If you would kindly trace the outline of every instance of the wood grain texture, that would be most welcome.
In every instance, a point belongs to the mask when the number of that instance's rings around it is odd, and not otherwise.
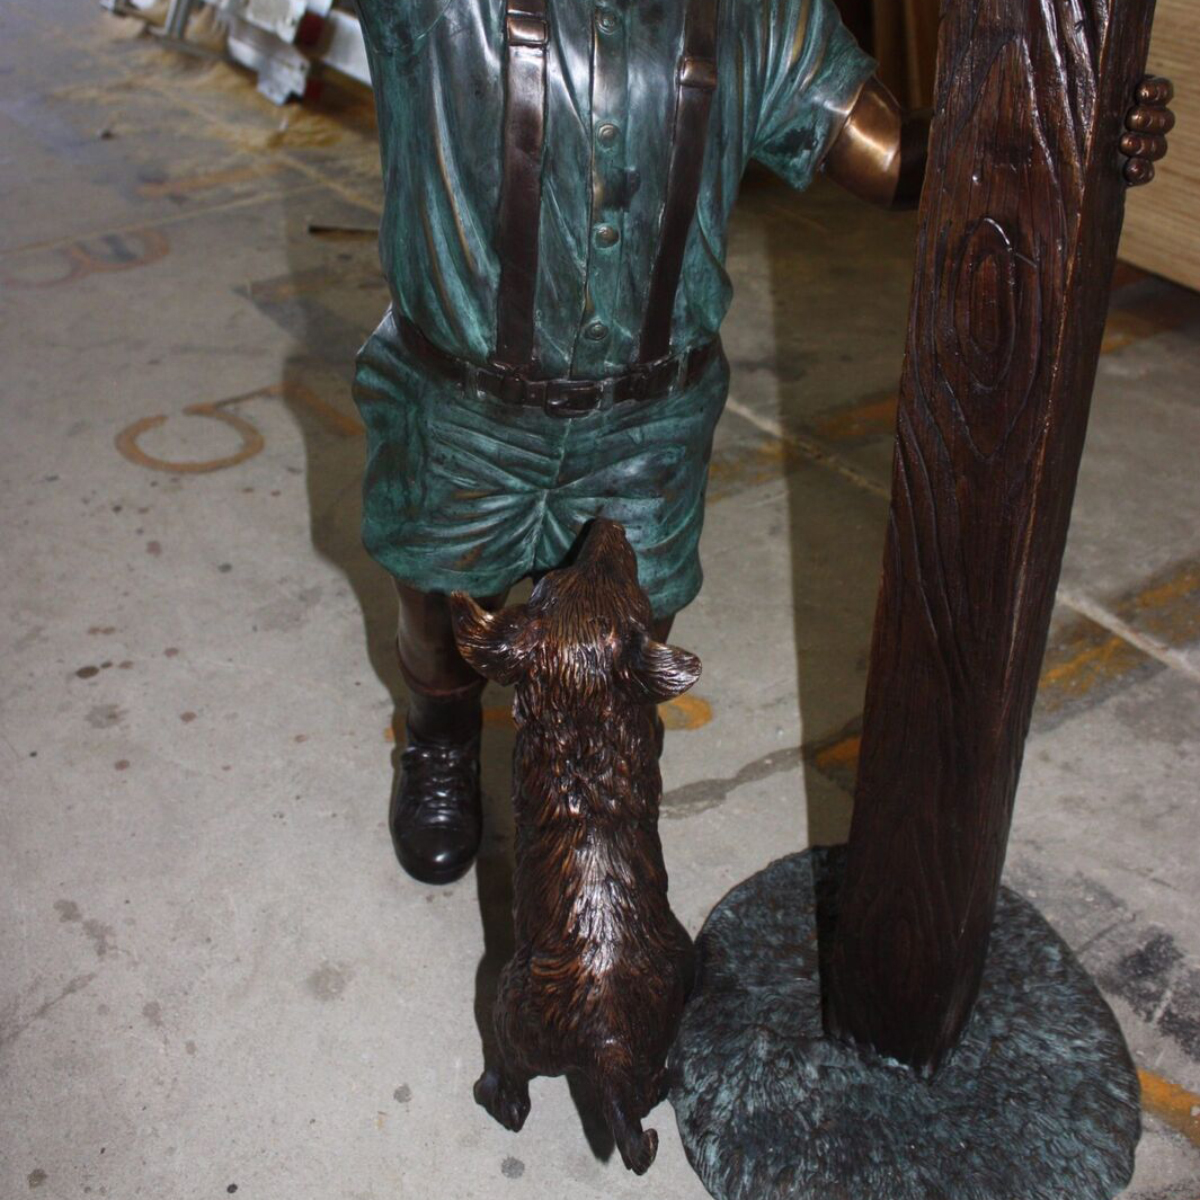
[[[1065,542],[1125,200],[1118,140],[1145,60],[1153,0],[946,0],[940,37],[937,99],[928,180],[924,193],[897,429],[892,504],[868,682],[861,757],[842,914],[830,964],[829,1029],[932,1073],[958,1041],[977,994],[993,918],[1019,772]]]
[[[1171,106],[1178,116],[1178,125],[1170,138],[1171,150],[1158,167],[1153,187],[1136,190],[1131,196],[1120,249],[1121,257],[1135,265],[1200,291],[1200,141],[1200,25],[1195,0],[1158,0],[1148,63],[1150,72],[1171,78],[1177,91]]]

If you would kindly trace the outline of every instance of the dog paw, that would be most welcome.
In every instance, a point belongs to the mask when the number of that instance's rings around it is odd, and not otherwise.
[[[515,1081],[494,1068],[488,1068],[475,1084],[474,1096],[478,1104],[485,1108],[494,1119],[507,1129],[517,1133],[522,1128],[530,1110],[530,1100],[527,1083]]]
[[[656,1130],[648,1130],[619,1147],[623,1162],[628,1169],[639,1175],[645,1174],[656,1158],[659,1141]]]

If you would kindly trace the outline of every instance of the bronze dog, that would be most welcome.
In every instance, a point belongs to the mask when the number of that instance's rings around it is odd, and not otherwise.
[[[662,787],[656,748],[653,705],[685,692],[701,674],[698,658],[650,638],[651,607],[637,580],[636,558],[619,523],[594,520],[575,564],[541,579],[527,603],[490,614],[461,592],[451,597],[455,631],[463,657],[482,675],[515,686],[514,808],[516,825],[514,922],[517,948],[500,979],[494,1019],[502,1063],[485,1071],[475,1087],[476,1100],[508,1129],[520,1130],[529,1112],[529,1079],[578,1072],[591,1082],[626,1166],[639,1174],[648,1170],[657,1152],[658,1136],[640,1121],[665,1094],[665,1062],[692,982],[692,941],[668,905],[668,883],[657,826]]]

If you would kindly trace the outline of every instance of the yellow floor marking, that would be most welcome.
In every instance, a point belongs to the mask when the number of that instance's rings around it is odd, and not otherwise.
[[[306,407],[333,432],[348,437],[362,436],[366,431],[358,418],[342,411],[319,396],[316,392],[302,384],[291,382],[285,385],[287,398],[294,400]]]
[[[125,271],[153,264],[166,256],[170,248],[169,241],[159,229],[144,228],[115,233],[97,235],[52,249],[49,253],[59,259],[63,266],[61,273],[44,278],[33,278],[21,275],[19,271],[0,270],[0,276],[10,285],[31,288],[47,288],[73,282],[92,274]],[[112,256],[102,257],[95,252],[94,245],[114,239],[128,239],[141,243],[141,252],[126,258]]]
[[[200,173],[194,175],[144,183],[138,186],[136,194],[147,199],[184,197],[228,185],[255,181],[280,170],[282,164],[268,161],[250,166]]]
[[[301,157],[296,157],[286,152],[288,145],[287,131],[274,126],[244,147],[256,152],[272,151],[286,164],[315,183],[336,193],[353,203],[381,215],[382,203],[377,196],[359,191],[332,174],[327,178],[314,166]],[[206,126],[206,131],[225,141],[238,140],[230,125],[195,103],[188,103],[181,89],[150,77],[146,81],[147,86],[156,91],[166,100],[188,111]],[[377,154],[376,139],[365,128],[360,137],[368,154]],[[230,69],[227,81],[236,86],[243,82],[237,72]],[[252,83],[247,95],[258,99]],[[273,120],[276,109],[272,109],[270,114]],[[373,113],[373,104],[368,108]]]
[[[787,442],[774,438],[749,444],[740,443],[729,449],[715,453],[710,463],[707,492],[707,503],[717,503],[737,491],[779,478],[800,460],[800,455],[794,453]]]
[[[1055,713],[1105,687],[1111,687],[1156,660],[1143,649],[1084,615],[1056,631],[1045,655],[1039,682],[1038,705],[1045,714]],[[1111,607],[1117,618],[1174,650],[1200,642],[1200,561],[1188,560],[1176,566]],[[811,758],[818,769],[827,772],[856,768],[860,738],[855,734],[816,748]]]
[[[1056,712],[1068,704],[1086,697],[1097,688],[1120,679],[1150,661],[1145,654],[1125,640],[1084,618],[1070,624],[1055,639],[1048,648],[1040,677],[1038,703],[1045,711]]]
[[[1156,290],[1149,294],[1123,301],[1115,298],[1109,312],[1101,349],[1102,354],[1111,353],[1148,338],[1178,327],[1195,311],[1188,295],[1179,288],[1166,291]]]
[[[825,770],[830,768],[856,766],[861,748],[861,735],[850,735],[818,751],[813,759],[819,769]]]
[[[206,402],[189,405],[182,410],[183,415],[218,420],[233,428],[242,439],[242,446],[232,454],[214,459],[198,461],[176,461],[159,458],[142,451],[138,441],[144,434],[163,425],[168,419],[167,414],[157,414],[139,419],[120,431],[114,440],[117,449],[129,461],[145,468],[171,474],[205,474],[235,466],[261,453],[265,446],[263,435],[250,421],[229,409],[236,405],[259,399],[279,399],[301,405],[309,410],[333,432],[348,437],[360,435],[364,429],[358,420],[334,407],[305,385],[294,381],[285,381],[243,395],[216,402]]]
[[[1175,566],[1165,577],[1157,579],[1117,608],[1117,616],[1137,625],[1172,648],[1178,648],[1200,640],[1200,561],[1191,560]]]
[[[501,705],[485,708],[483,714],[484,728],[496,728],[511,729],[515,727],[510,706]]]
[[[834,441],[854,440],[867,437],[884,437],[894,435],[898,402],[897,394],[883,397],[872,395],[846,407],[834,410],[818,417],[812,428],[817,436]],[[1145,313],[1115,308],[1109,313],[1101,348],[1101,354],[1109,354],[1169,329],[1177,323],[1170,315],[1152,310]]]
[[[659,706],[659,712],[667,730],[680,730],[693,731],[702,728],[711,722],[713,715],[712,705],[700,696],[682,695]]]
[[[1194,1145],[1200,1148],[1200,1095],[1193,1093],[1150,1071],[1140,1069],[1138,1073],[1142,1091],[1142,1106],[1144,1110],[1186,1137]]]
[[[870,436],[890,436],[895,432],[898,396],[891,394],[884,397],[868,397],[851,407],[837,410],[819,418],[814,426],[814,433],[835,440],[855,439]]]
[[[786,453],[821,465],[848,480],[861,489],[884,499],[891,499],[890,484],[878,482],[850,463],[842,459],[811,438],[786,428],[777,418],[766,416],[731,394],[726,403],[726,411],[736,414],[763,432],[786,443]]]
[[[1137,648],[1086,618],[1068,625],[1048,648],[1039,684],[1038,704],[1045,712],[1054,713],[1070,703],[1081,700],[1098,688],[1116,681],[1152,661]],[[817,769],[830,776],[856,770],[861,746],[861,735],[855,731],[827,745],[818,745],[812,753],[812,761]]]
[[[1153,336],[1171,327],[1171,322],[1151,316],[1145,316],[1133,311],[1114,309],[1109,314],[1102,341],[1101,354],[1110,354],[1142,340]]]
[[[266,443],[256,427],[236,413],[224,411],[226,407],[251,397],[246,396],[215,403],[205,403],[190,405],[182,409],[185,416],[206,417],[223,422],[233,428],[242,439],[242,447],[233,454],[215,459],[199,461],[173,461],[161,459],[143,452],[138,443],[139,438],[145,433],[164,424],[168,418],[161,414],[140,419],[119,432],[115,439],[116,448],[130,462],[148,469],[174,474],[199,474],[212,472],[234,466],[261,453]]]
[[[1148,298],[1131,298],[1125,307],[1117,300],[1109,311],[1101,348],[1101,354],[1109,354],[1178,326],[1187,317],[1187,309],[1176,294],[1162,295],[1157,293]],[[814,434],[832,441],[854,440],[867,437],[891,436],[895,429],[898,398],[896,394],[883,395],[874,392],[848,405],[817,416],[812,427]],[[1114,288],[1141,282],[1146,276],[1131,269],[1114,283]]]

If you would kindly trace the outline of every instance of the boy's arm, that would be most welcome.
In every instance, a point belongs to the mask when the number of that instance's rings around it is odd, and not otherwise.
[[[865,83],[840,132],[824,160],[824,173],[859,197],[888,209],[914,208],[919,198],[925,172],[931,115],[926,109],[906,113],[885,86],[874,76]],[[1148,77],[1138,86],[1135,105],[1126,116],[1126,133],[1121,143],[1124,176],[1131,187],[1151,181],[1154,174],[1153,164],[1167,152],[1166,135],[1174,125],[1174,117],[1168,106],[1174,92],[1168,80]]]
[[[875,76],[865,83],[840,132],[824,160],[824,171],[831,178],[860,198],[886,208],[907,208],[915,206],[924,180],[931,114],[924,110],[906,114],[891,93]]]

